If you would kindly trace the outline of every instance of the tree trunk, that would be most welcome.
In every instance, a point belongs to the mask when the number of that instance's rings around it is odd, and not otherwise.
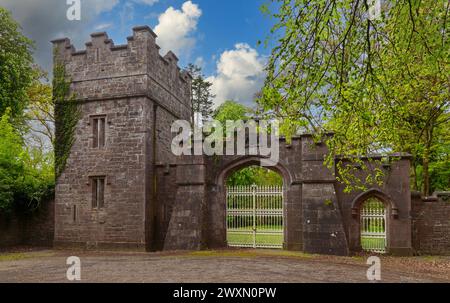
[[[429,169],[430,155],[431,151],[433,126],[428,126],[428,127],[425,133],[426,138],[425,139],[425,147],[423,157],[423,195],[425,196],[429,196],[430,194],[430,180]]]
[[[423,195],[425,196],[429,196],[429,148],[427,147],[425,147],[423,158]]]
[[[412,171],[413,183],[413,190],[415,191],[419,191],[418,181],[417,170],[417,162],[415,156],[413,159]]]

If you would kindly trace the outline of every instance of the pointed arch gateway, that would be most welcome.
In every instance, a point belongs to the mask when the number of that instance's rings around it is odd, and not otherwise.
[[[390,218],[398,215],[398,210],[395,204],[390,197],[378,189],[371,189],[363,193],[362,193],[355,198],[352,203],[352,211],[353,217],[358,219],[359,223],[359,243],[362,250],[365,251],[379,253],[384,253],[388,252],[389,246],[389,236]]]

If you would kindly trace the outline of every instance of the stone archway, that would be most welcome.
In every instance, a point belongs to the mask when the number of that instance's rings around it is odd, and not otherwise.
[[[390,216],[399,218],[390,221],[388,229],[396,232],[389,234],[389,252],[406,253],[410,252],[410,220],[408,216],[410,208],[409,191],[407,184],[408,159],[402,160],[384,171],[388,176],[395,175],[397,178],[388,178],[384,187],[361,193],[357,192],[348,194],[336,180],[334,168],[325,166],[323,160],[328,151],[326,145],[314,142],[311,136],[306,135],[293,139],[291,143],[281,141],[279,162],[272,168],[282,176],[284,181],[284,249],[314,253],[345,255],[358,250],[359,232],[359,223],[352,215],[358,212],[359,203],[369,196],[374,195],[390,203]],[[171,203],[168,215],[167,231],[164,236],[164,250],[190,249],[190,250],[227,248],[226,203],[225,179],[233,172],[245,166],[258,165],[263,157],[248,154],[244,156],[182,156],[174,167],[173,199]],[[397,177],[401,173],[402,178]]]
[[[393,235],[392,225],[392,220],[398,218],[398,208],[392,198],[379,189],[372,188],[356,196],[353,200],[351,205],[352,207],[352,216],[355,221],[355,229],[352,231],[357,233],[356,237],[358,240],[358,245],[359,250],[374,251],[372,252],[384,253],[389,252],[389,248],[391,247],[391,239]],[[372,245],[364,245],[363,240],[363,232],[370,232],[372,227],[365,226],[369,220],[375,222],[375,229],[379,230],[380,227],[384,228],[384,236],[385,246],[383,250],[378,244]],[[380,207],[372,207],[377,203],[382,205],[384,209],[377,209]],[[376,237],[377,232],[373,231],[373,235]],[[380,219],[382,222],[382,227],[380,224]],[[369,208],[371,203],[372,209]]]
[[[255,166],[260,166],[262,157],[256,156],[244,156],[232,160],[221,169],[217,173],[214,179],[214,186],[215,198],[212,199],[213,203],[209,208],[210,209],[209,213],[210,220],[208,225],[214,226],[214,230],[219,231],[209,238],[209,243],[211,247],[227,247],[226,236],[227,230],[226,217],[227,209],[226,182],[227,178],[235,172],[246,167]],[[272,167],[267,167],[281,176],[283,180],[283,231],[284,239],[283,248],[289,247],[288,246],[285,239],[288,239],[289,229],[288,202],[289,193],[291,193],[292,177],[288,169],[279,163]]]

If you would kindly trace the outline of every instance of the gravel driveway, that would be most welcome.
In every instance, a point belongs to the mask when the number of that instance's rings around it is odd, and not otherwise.
[[[66,259],[70,256],[78,256],[81,260],[81,282],[271,282],[367,282],[366,273],[369,266],[365,264],[367,257],[344,257],[309,255],[291,252],[266,250],[240,250],[193,252],[146,253],[61,251],[55,250],[44,250],[7,253],[0,253],[0,282],[68,282],[66,275],[67,268]],[[424,257],[404,258],[382,257],[382,282],[450,282],[450,257]]]

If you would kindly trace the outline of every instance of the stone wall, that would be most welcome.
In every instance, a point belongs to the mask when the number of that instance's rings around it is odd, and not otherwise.
[[[20,245],[23,241],[22,242],[23,236],[23,230],[22,226],[21,221],[17,215],[13,213],[7,214],[0,214],[0,248],[4,248],[7,247]]]
[[[410,160],[408,155],[393,155],[392,161],[384,161],[379,157],[372,157],[370,163],[368,163],[369,159],[363,159],[370,169],[366,171],[357,166],[354,175],[364,181],[368,174],[378,168],[383,172],[383,185],[372,185],[365,191],[353,191],[349,193],[344,192],[345,186],[337,181],[335,185],[337,195],[342,213],[350,251],[356,252],[361,250],[360,235],[360,208],[363,202],[372,197],[377,198],[384,203],[387,211],[387,240],[388,252],[392,254],[403,255],[408,255],[412,254],[411,234],[411,203],[409,181],[409,174]],[[350,162],[345,160],[339,160],[345,165],[355,165]]]
[[[156,196],[157,205],[156,206],[155,233],[154,250],[163,250],[171,217],[172,215],[177,193],[176,188],[176,166],[172,164],[164,164],[160,163],[156,168],[157,175]]]
[[[133,100],[123,99],[109,101],[85,102],[82,107],[82,118],[77,125],[76,138],[64,172],[59,178],[56,188],[56,221],[55,240],[57,245],[64,245],[64,242],[77,243],[81,245],[96,246],[108,245],[110,243],[144,247],[145,241],[144,217],[145,211],[146,165],[146,143],[149,132],[145,119],[145,115],[148,110],[146,98],[134,98]],[[106,114],[106,142],[105,148],[92,148],[91,114]],[[91,204],[92,196],[91,178],[97,176],[106,176],[105,195],[105,207],[99,210],[93,209]]]
[[[343,185],[335,180],[336,171],[324,166],[324,159],[328,151],[324,144],[314,142],[312,136],[305,135],[293,138],[292,143],[280,142],[280,161],[272,169],[276,171],[284,178],[284,203],[285,214],[284,221],[285,249],[296,250],[312,253],[346,255],[361,251],[359,217],[359,208],[364,201],[371,197],[376,197],[385,203],[388,213],[387,225],[388,253],[402,255],[412,255],[411,236],[409,173],[409,157],[404,155],[394,155],[393,160],[380,166],[384,174],[383,186],[376,186],[365,191],[354,191],[346,194]],[[260,165],[261,156],[234,156],[204,157],[198,156],[178,158],[176,183],[177,192],[173,204],[173,210],[165,241],[165,249],[181,249],[220,248],[226,247],[226,197],[225,184],[226,178],[236,170],[251,165]],[[368,173],[361,169],[356,171],[357,176],[364,180]]]
[[[439,254],[450,255],[450,192],[444,192],[436,193],[431,197],[423,197],[417,192],[412,193],[413,246],[416,253],[419,254],[430,254],[435,255]]]
[[[43,202],[39,210],[29,214],[24,214],[18,211],[14,211],[8,214],[0,214],[0,248],[4,248],[22,245],[44,247],[53,247],[54,229],[54,200]]]

